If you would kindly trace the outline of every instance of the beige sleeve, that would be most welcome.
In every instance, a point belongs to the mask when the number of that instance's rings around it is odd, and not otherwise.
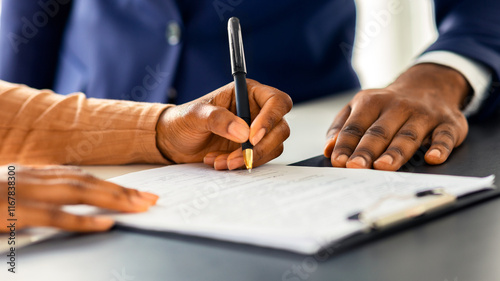
[[[66,96],[58,95],[48,90],[36,90],[23,85],[12,84],[0,80],[0,164],[12,163],[29,164],[102,164],[150,163],[169,164],[156,147],[156,125],[160,115],[169,105],[159,104],[86,98],[85,94],[77,93]]]

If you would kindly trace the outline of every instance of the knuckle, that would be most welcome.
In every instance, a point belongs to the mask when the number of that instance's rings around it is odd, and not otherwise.
[[[276,121],[277,120],[280,118],[276,112],[273,112],[272,116],[270,118],[266,118],[265,122],[261,125],[266,129],[266,133],[270,131],[275,127]]]
[[[370,149],[366,147],[361,147],[357,148],[351,157],[353,158],[357,156],[360,156],[368,160],[369,160],[373,161],[376,157],[375,158],[375,153]]]
[[[175,119],[181,117],[183,121],[188,123],[192,120],[197,120],[210,121],[211,119],[216,117],[216,113],[217,107],[214,105],[212,105],[213,101],[216,97],[207,97],[208,101],[195,101],[188,103],[184,105],[181,105],[174,107],[179,112],[174,112],[171,117]]]
[[[273,157],[273,159],[279,156],[283,153],[284,149],[284,147],[281,143],[280,147],[279,145],[278,148],[274,150]]]
[[[452,131],[451,128],[447,128],[449,129],[444,129],[436,131],[434,138],[447,139],[452,143],[455,143],[456,140],[455,135]]]
[[[293,101],[291,97],[287,94],[286,93],[274,88],[272,89],[274,90],[273,92],[274,98],[276,98],[280,107],[281,107],[282,111],[287,113],[288,112],[290,111],[293,106]]]
[[[433,141],[433,146],[438,146],[442,147],[449,152],[451,152],[452,148],[449,143],[448,143],[444,141],[435,141],[434,143]]]
[[[411,116],[416,119],[420,121],[419,122],[423,124],[427,124],[432,127],[432,126],[436,125],[436,117],[431,114],[426,110],[418,107],[412,109],[411,112]]]
[[[116,202],[120,202],[124,200],[132,201],[131,200],[130,196],[126,190],[114,190],[110,192],[110,197]],[[126,188],[121,188],[124,189]]]
[[[391,92],[384,89],[370,89],[368,90],[364,90],[357,93],[353,100],[358,104],[369,107],[373,107],[374,104],[379,105],[388,101],[391,95]],[[390,99],[392,104],[392,99]]]
[[[369,90],[361,90],[355,95],[354,99],[356,100],[363,101],[367,99],[371,99],[373,96],[371,91]]]
[[[469,129],[469,127],[468,120],[464,117],[463,116],[461,120],[460,118],[460,125],[459,125],[462,130],[463,130],[464,134],[467,134]]]
[[[79,177],[80,177],[82,181],[91,183],[95,183],[99,181],[99,179],[98,179],[92,175],[88,173],[84,172],[82,172]]]
[[[131,201],[133,197],[140,197],[139,191],[135,189],[131,189],[123,187],[122,186],[122,190],[121,195],[125,195],[128,200]]]
[[[265,154],[265,152],[261,149],[254,149],[254,162],[255,162],[262,159]]]
[[[248,79],[247,77],[247,90],[249,94],[254,93],[259,89],[257,88],[264,86],[258,82],[254,80]],[[233,88],[233,91],[235,91],[235,84],[232,84]],[[233,81],[232,83],[234,83]]]
[[[94,222],[94,218],[93,217],[83,216],[74,216],[74,218],[75,224],[81,228],[87,228],[93,226]]]
[[[366,92],[360,92],[356,97],[356,98],[354,101],[354,103],[356,107],[361,106],[363,107],[370,106],[370,104],[374,104],[373,103],[376,98],[372,95]]]
[[[284,150],[284,146],[285,145],[281,144],[278,149],[278,156],[282,154]]]
[[[415,129],[411,128],[402,128],[397,134],[398,137],[402,137],[414,143],[418,142],[419,137],[417,132]]]
[[[466,118],[462,111],[458,110],[454,110],[451,115],[453,120],[460,120],[458,121],[465,120],[466,122]]]
[[[461,113],[463,112],[458,112],[453,119],[452,117],[450,123],[451,123],[453,127],[457,128],[457,130],[469,131],[468,130],[468,123],[467,118]]]
[[[284,139],[287,139],[290,135],[291,131],[289,126],[287,122],[285,120],[281,120],[283,121],[279,123],[281,123],[280,126],[282,133],[282,134],[284,137]]]
[[[347,106],[339,112],[335,117],[328,130],[328,132],[332,132],[333,131],[337,132],[340,131],[346,122],[346,120],[352,110],[350,106]]]
[[[68,180],[66,183],[66,185],[71,187],[72,188],[76,191],[79,192],[84,192],[88,190],[87,186],[84,182],[76,180]]]
[[[217,123],[221,116],[221,109],[219,108],[213,108],[208,114],[207,118],[210,122]]]
[[[337,132],[342,129],[343,125],[344,124],[342,124],[335,122],[332,124],[331,125],[328,130],[328,133],[335,132]]]
[[[57,207],[51,207],[47,210],[48,220],[47,222],[48,226],[58,226],[63,219],[63,212]]]
[[[392,100],[392,105],[397,108],[401,111],[409,111],[413,113],[414,115],[417,111],[417,106],[415,106],[415,104],[404,98],[400,98],[393,101]]]
[[[290,98],[286,94],[282,93],[281,93],[285,98],[276,97],[272,97],[273,110],[270,111],[271,115],[268,121],[270,122],[270,128],[272,128],[276,122],[282,119],[284,115],[290,111],[292,107],[292,103]]]
[[[291,97],[287,94],[283,92],[280,92],[283,97],[282,99],[283,99],[285,103],[285,108],[287,113],[288,112],[292,109],[293,105],[293,101]]]
[[[396,156],[400,157],[405,158],[406,155],[405,155],[404,151],[401,147],[397,146],[392,146],[387,149],[388,154],[389,153],[392,154],[396,154]]]
[[[379,138],[385,141],[388,141],[389,139],[389,135],[387,129],[382,126],[378,125],[373,125],[375,126],[371,126],[365,133],[365,134],[373,136],[377,138]]]
[[[340,154],[350,155],[354,152],[354,148],[346,144],[342,144],[340,143],[335,146],[334,151]]]
[[[127,197],[128,199],[128,195],[118,191],[114,191],[116,192],[112,192],[112,196],[115,201],[120,201],[124,198],[122,197]]]
[[[450,118],[447,120],[449,125],[447,129],[454,133],[456,143],[459,143],[463,141],[468,133],[469,129],[469,125],[467,120],[463,114],[461,113],[463,112],[457,111],[459,112],[455,114],[454,118]]]
[[[246,78],[246,82],[247,84],[252,86],[257,85],[261,84],[259,82],[255,80],[250,78]]]
[[[223,115],[223,110],[220,108],[215,108],[211,110],[210,111],[206,117],[206,121],[202,121],[200,121],[206,123],[206,128],[211,131],[215,130],[218,128],[222,128],[220,127],[225,125],[227,131],[231,122],[223,122],[225,121]]]
[[[355,123],[350,123],[352,124],[348,124],[342,129],[342,133],[346,135],[352,136],[357,138],[361,138],[363,136],[364,132],[364,131],[363,127],[359,124]]]
[[[82,216],[74,215],[76,216],[71,216],[70,219],[74,224],[75,225],[80,227],[84,227],[88,225],[89,223],[88,219],[85,218],[87,217]]]

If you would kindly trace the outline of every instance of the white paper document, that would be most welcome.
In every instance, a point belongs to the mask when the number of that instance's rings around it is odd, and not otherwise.
[[[287,250],[307,254],[311,254],[332,243],[355,233],[365,230],[366,226],[356,220],[348,220],[349,216],[369,208],[384,198],[393,197],[412,197],[416,192],[432,188],[442,188],[447,192],[458,196],[491,187],[495,177],[477,178],[388,172],[368,170],[329,168],[298,167],[275,165],[266,165],[253,170],[250,174],[245,170],[235,171],[216,171],[203,164],[175,165],[133,173],[111,179],[111,181],[124,186],[154,193],[160,196],[156,206],[144,213],[113,215],[119,224],[142,229],[173,232]],[[394,210],[402,206],[393,205]]]

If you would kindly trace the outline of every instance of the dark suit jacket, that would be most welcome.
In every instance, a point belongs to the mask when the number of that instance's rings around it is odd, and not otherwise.
[[[297,102],[360,86],[350,63],[355,27],[355,6],[353,0],[319,0],[313,1],[291,0],[256,1],[232,0],[199,1],[189,0],[63,0],[23,1],[3,0],[0,48],[0,79],[40,88],[51,88],[62,94],[81,91],[92,97],[158,102],[174,101],[181,103],[194,99],[232,81],[226,25],[230,16],[240,17],[247,61],[248,77],[284,90]],[[428,50],[448,50],[476,60],[489,67],[494,75],[494,86],[484,113],[494,108],[500,94],[500,0],[435,0],[436,19],[440,34],[439,38]],[[380,13],[394,12],[389,9]]]

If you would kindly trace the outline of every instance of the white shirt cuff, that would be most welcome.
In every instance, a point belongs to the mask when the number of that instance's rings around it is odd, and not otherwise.
[[[434,63],[452,68],[459,72],[467,79],[473,90],[473,97],[463,110],[464,116],[469,116],[478,112],[480,107],[489,94],[489,88],[492,81],[492,72],[480,63],[455,53],[447,51],[432,51],[422,55],[415,61],[413,65],[424,63]]]

